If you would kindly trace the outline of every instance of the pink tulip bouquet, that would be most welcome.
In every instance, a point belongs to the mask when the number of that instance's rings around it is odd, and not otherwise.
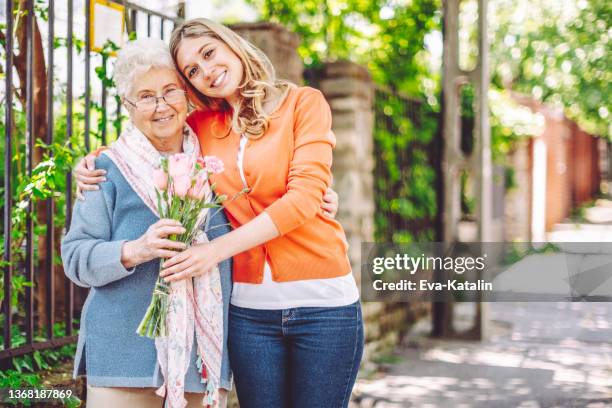
[[[224,168],[223,162],[219,158],[212,156],[207,156],[198,159],[195,163],[188,155],[181,153],[172,155],[167,158],[162,158],[160,167],[152,175],[156,189],[157,201],[157,207],[160,218],[165,218],[177,220],[184,226],[185,232],[179,236],[171,236],[170,239],[190,245],[200,230],[204,220],[201,214],[205,214],[202,209],[220,207],[226,196],[216,194],[213,200],[215,188],[214,184],[209,187],[209,179],[212,174],[223,172]],[[153,293],[151,302],[137,330],[138,335],[154,338],[167,335],[166,318],[168,307],[169,286],[162,279],[158,277]]]

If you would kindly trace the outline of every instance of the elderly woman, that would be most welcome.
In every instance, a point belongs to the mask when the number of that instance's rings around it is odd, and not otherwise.
[[[95,160],[95,167],[106,171],[106,179],[97,190],[85,192],[85,199],[75,203],[71,227],[62,243],[62,256],[66,274],[76,285],[91,288],[82,312],[80,333],[75,360],[74,376],[87,374],[87,407],[162,407],[164,395],[168,406],[224,406],[226,391],[232,387],[227,349],[227,322],[231,285],[231,259],[219,263],[211,293],[221,293],[197,304],[198,295],[191,296],[188,308],[193,308],[182,328],[171,332],[167,338],[150,339],[136,335],[136,330],[147,309],[159,271],[159,259],[172,257],[185,246],[170,240],[169,235],[182,233],[185,229],[176,221],[159,218],[150,200],[154,190],[151,174],[162,156],[182,152],[195,158],[200,152],[199,142],[185,122],[188,109],[186,95],[166,45],[161,41],[146,39],[130,43],[119,53],[115,67],[115,79],[119,93],[129,113],[130,122],[118,140]],[[223,211],[212,211],[206,221],[209,240],[228,232],[227,221]],[[177,338],[185,340],[177,350]]]

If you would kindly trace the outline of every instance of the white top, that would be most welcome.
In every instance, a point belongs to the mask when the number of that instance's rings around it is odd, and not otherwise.
[[[285,282],[275,282],[272,278],[271,270],[269,265],[266,261],[264,269],[263,283],[258,284],[234,282],[231,300],[231,304],[240,307],[256,309],[270,309],[274,310],[301,307],[335,307],[349,305],[360,299],[358,289],[352,273],[339,277],[324,279],[315,279]],[[246,179],[243,170],[243,160],[247,138],[242,134],[237,159],[238,167],[243,184],[247,187]]]

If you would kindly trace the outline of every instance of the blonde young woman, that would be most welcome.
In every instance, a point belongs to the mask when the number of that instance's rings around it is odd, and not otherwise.
[[[323,215],[319,210],[323,194],[331,182],[332,149],[336,141],[331,130],[331,110],[319,91],[277,80],[270,62],[263,53],[226,27],[204,19],[185,22],[171,37],[170,48],[177,68],[187,82],[190,93],[201,108],[187,119],[202,142],[203,154],[217,155],[232,166],[215,180],[223,193],[232,194],[247,186],[251,192],[227,206],[227,213],[236,230],[207,244],[189,249],[165,262],[163,274],[170,282],[185,278],[230,256],[234,257],[234,285],[230,308],[229,337],[230,360],[233,370],[241,407],[347,407],[362,355],[363,331],[358,292],[347,256],[347,245],[343,229],[338,222]]]
[[[231,196],[247,187],[251,192],[227,204],[226,211],[234,230],[205,244],[196,245],[164,262],[161,274],[170,282],[193,278],[225,258],[233,257],[233,287],[230,307],[228,349],[241,408],[310,407],[347,407],[363,353],[363,325],[358,292],[347,255],[347,245],[343,229],[337,221],[325,215],[321,209],[322,198],[331,181],[332,150],[335,140],[331,127],[331,110],[319,91],[277,80],[272,65],[262,52],[226,27],[205,19],[196,19],[184,23],[172,33],[170,48],[177,68],[187,84],[189,94],[198,109],[189,116],[188,122],[200,139],[202,154],[219,156],[225,163],[226,171],[214,178],[219,192]]]

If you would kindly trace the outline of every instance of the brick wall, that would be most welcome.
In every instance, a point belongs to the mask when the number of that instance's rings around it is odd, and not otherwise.
[[[545,142],[547,149],[546,184],[546,222],[545,220],[546,231],[551,230],[553,226],[566,218],[570,215],[572,207],[571,161],[572,149],[572,133],[570,127],[564,116],[556,112],[551,112],[544,110],[546,121],[546,126],[542,136]]]
[[[599,152],[597,140],[593,136],[580,129],[575,123],[571,123],[570,128],[572,132],[571,148],[572,152],[570,161],[571,182],[573,186],[572,202],[576,206],[590,200],[599,190],[601,179],[599,168]]]
[[[600,139],[585,132],[564,116],[562,111],[526,98],[517,98],[518,102],[543,115],[545,119],[545,127],[541,135],[534,136],[527,142],[519,142],[517,148],[508,159],[515,171],[518,189],[507,194],[505,219],[507,232],[506,239],[510,241],[516,239],[527,241],[532,239],[530,228],[533,221],[532,202],[534,195],[533,188],[545,190],[545,230],[550,231],[555,224],[563,222],[572,214],[572,210],[590,200],[598,193],[601,181],[600,156]],[[533,186],[534,177],[534,146],[537,140],[543,142],[546,148],[545,186]]]

